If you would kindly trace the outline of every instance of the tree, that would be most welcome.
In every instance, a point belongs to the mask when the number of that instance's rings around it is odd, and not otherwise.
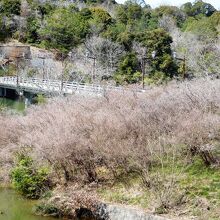
[[[123,55],[124,49],[120,44],[110,41],[110,40],[98,37],[92,37],[85,42],[85,46],[87,50],[91,55],[96,57],[97,65],[97,69],[99,66],[100,71],[98,72],[99,78],[106,78],[111,77],[116,70],[117,68],[120,57]]]
[[[202,0],[199,0],[197,1],[193,4],[189,2],[182,5],[181,8],[188,16],[199,16],[197,15],[211,16],[216,10],[211,4],[203,2]]]
[[[90,9],[91,11],[91,19],[89,21],[90,27],[91,25],[90,31],[95,34],[99,35],[102,32],[107,29],[107,27],[113,23],[113,20],[111,16],[108,12],[101,8],[95,7]]]
[[[121,33],[126,31],[126,25],[122,23],[116,22],[118,23],[113,24],[109,26],[108,27],[106,31],[102,33],[102,37],[103,36],[114,41],[118,41],[118,37]]]
[[[89,81],[92,79],[96,82],[101,82],[99,81],[104,80],[112,79],[113,75],[117,69],[120,57],[124,54],[124,50],[123,46],[119,44],[108,39],[95,36],[86,39],[84,47],[79,50],[74,52],[75,56],[74,62],[75,66],[74,67],[75,71],[80,72],[84,73],[84,79],[86,76]]]
[[[171,34],[178,29],[176,22],[174,18],[170,16],[165,15],[159,20],[159,24],[160,28],[162,28],[166,31]]]
[[[13,33],[15,33],[18,27],[17,26],[16,22],[12,21],[13,20],[9,17],[7,17],[5,16],[0,14],[0,41],[4,41],[8,39],[6,38],[12,37]]]
[[[8,16],[15,15],[20,15],[21,5],[21,1],[19,0],[1,0],[0,5],[0,13],[2,13]]]
[[[134,38],[134,33],[131,32],[129,25],[126,25],[122,23],[118,23],[118,22],[109,26],[108,27],[106,31],[102,33],[102,36],[120,44],[124,46],[127,51],[130,51],[132,46],[132,42]]]
[[[212,16],[211,15],[209,19],[212,24],[217,28],[220,26],[220,12],[218,11],[219,12],[215,12]]]
[[[81,43],[86,36],[88,32],[88,22],[77,12],[73,12],[69,9],[63,8],[59,8],[54,11],[51,15],[46,18],[45,25],[39,32],[45,46],[49,48],[54,48],[59,50],[62,52],[66,52]]]
[[[136,38],[137,41],[142,42],[143,45],[147,48],[148,48],[147,53],[147,57],[152,67],[152,71],[151,75],[153,76],[158,71],[163,73],[168,77],[172,77],[177,74],[177,67],[172,57],[172,52],[171,48],[172,38],[167,32],[162,29],[157,29],[150,31],[146,31],[140,34]],[[152,57],[152,52],[155,51],[156,55],[154,59]]]
[[[55,6],[50,4],[47,2],[43,4],[38,4],[36,8],[36,9],[39,13],[41,17],[41,21],[42,20],[44,19],[46,15],[50,14],[51,12],[55,10]]]
[[[38,19],[36,17],[32,16],[27,19],[27,28],[26,39],[28,43],[39,43],[40,41],[40,37],[38,31],[40,28],[40,23]]]
[[[142,87],[144,90],[145,71],[147,70],[145,70],[146,66],[146,60],[147,48],[142,46],[140,43],[136,42],[134,42],[133,45],[133,49],[136,53],[136,55],[140,64],[142,73]]]
[[[131,53],[128,53],[120,59],[120,61],[118,69],[114,76],[114,80],[115,79],[117,83],[121,84],[125,82],[128,83],[137,83],[141,78],[140,69],[138,59],[135,54],[136,53],[129,52]]]
[[[177,7],[173,6],[161,6],[155,9],[155,11],[156,15],[160,18],[164,16],[168,16],[174,18],[176,22],[176,23],[178,26],[182,26],[183,22],[185,21],[187,16],[186,15],[184,12]]]
[[[132,1],[128,1],[124,4],[126,5],[120,5],[116,10],[116,18],[118,21],[123,23],[126,24],[132,23],[137,20],[141,18],[143,11],[141,7],[141,6],[136,3],[130,2]]]
[[[88,8],[83,8],[80,12],[81,16],[85,18],[87,20],[91,19],[92,17],[92,13],[90,9]]]
[[[208,38],[208,35],[205,41],[204,39],[198,37],[195,33],[189,32],[181,32],[183,31],[177,29],[176,31],[172,32],[173,41],[174,41],[172,45],[173,49],[178,53],[178,57],[182,57],[186,56],[187,57],[186,61],[187,67],[187,74],[195,77],[208,76],[208,75],[215,76],[219,77],[220,73],[220,65],[218,61],[219,59],[220,54],[220,50],[219,43],[217,39]]]
[[[145,30],[150,30],[158,28],[158,17],[154,11],[148,8],[144,8],[143,11],[143,13],[141,17],[135,24],[135,30],[137,30],[139,32]]]
[[[4,20],[3,22],[3,17],[0,17],[0,41],[4,41],[6,37],[5,29]]]
[[[185,30],[186,31],[190,32],[198,36],[199,39],[204,40],[216,39],[218,35],[218,32],[216,28],[210,20],[209,18],[205,17],[203,18],[198,20],[196,19],[190,19],[187,24]]]

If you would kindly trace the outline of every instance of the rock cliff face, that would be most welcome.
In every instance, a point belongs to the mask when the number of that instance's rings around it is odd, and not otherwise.
[[[33,77],[42,77],[46,78],[55,79],[59,78],[62,74],[63,68],[62,62],[56,60],[55,57],[54,53],[51,52],[46,50],[30,46],[16,42],[11,42],[9,43],[0,45],[0,57],[9,59],[12,58],[13,61],[14,57],[19,57],[19,64],[20,70],[22,75],[25,76],[31,73]],[[25,60],[25,67],[24,69],[22,64]],[[23,55],[24,59],[22,57]]]
[[[55,79],[60,78],[58,77],[62,75],[63,68],[62,65],[62,62],[58,61],[55,59],[55,55],[51,52],[46,50],[37,48],[35,47],[31,47],[31,67],[34,69],[38,70],[39,74],[45,78]]]
[[[26,58],[30,58],[31,56],[31,54],[30,47],[23,45],[9,45],[5,44],[7,45],[3,45],[1,46],[0,44],[0,53],[1,57],[6,58],[4,59],[8,59],[23,58],[21,57]]]

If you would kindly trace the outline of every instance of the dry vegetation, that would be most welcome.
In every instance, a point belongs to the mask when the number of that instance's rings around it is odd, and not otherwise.
[[[5,178],[8,171],[13,164],[15,152],[27,149],[38,164],[47,164],[51,167],[54,180],[64,184],[71,182],[85,185],[91,183],[102,184],[114,181],[124,175],[135,173],[142,179],[145,187],[155,191],[155,195],[163,208],[168,208],[173,205],[169,200],[175,192],[176,176],[169,176],[169,181],[166,175],[151,174],[153,169],[158,166],[165,170],[168,164],[173,170],[180,162],[186,164],[193,164],[195,159],[200,157],[205,166],[218,166],[220,161],[218,156],[220,133],[220,80],[199,79],[194,81],[172,84],[155,88],[143,94],[135,94],[127,92],[121,93],[111,93],[101,98],[76,96],[63,99],[56,99],[47,104],[31,108],[25,116],[13,116],[1,115],[0,119],[2,127],[0,135],[0,158],[2,170],[1,177]],[[177,198],[176,203],[180,203],[181,198]]]

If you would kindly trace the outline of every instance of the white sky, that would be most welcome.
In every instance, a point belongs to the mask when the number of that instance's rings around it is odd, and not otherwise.
[[[156,7],[162,5],[174,5],[179,6],[185,3],[190,1],[193,2],[195,1],[193,0],[173,0],[175,1],[171,0],[145,0],[147,4],[151,5],[151,7]],[[220,0],[205,0],[203,1],[211,4],[217,9],[220,9]],[[115,0],[119,3],[123,3],[126,1],[124,0]]]

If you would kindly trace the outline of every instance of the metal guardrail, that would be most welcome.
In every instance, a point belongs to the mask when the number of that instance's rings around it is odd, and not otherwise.
[[[94,84],[86,84],[75,82],[70,82],[55,80],[51,80],[35,78],[9,77],[0,77],[0,86],[1,86],[9,88],[18,89],[29,92],[39,93],[60,94],[71,94],[83,92],[88,93],[102,94],[106,91],[126,91],[143,92],[143,90],[135,90],[127,89],[123,87],[109,86],[105,86]]]

